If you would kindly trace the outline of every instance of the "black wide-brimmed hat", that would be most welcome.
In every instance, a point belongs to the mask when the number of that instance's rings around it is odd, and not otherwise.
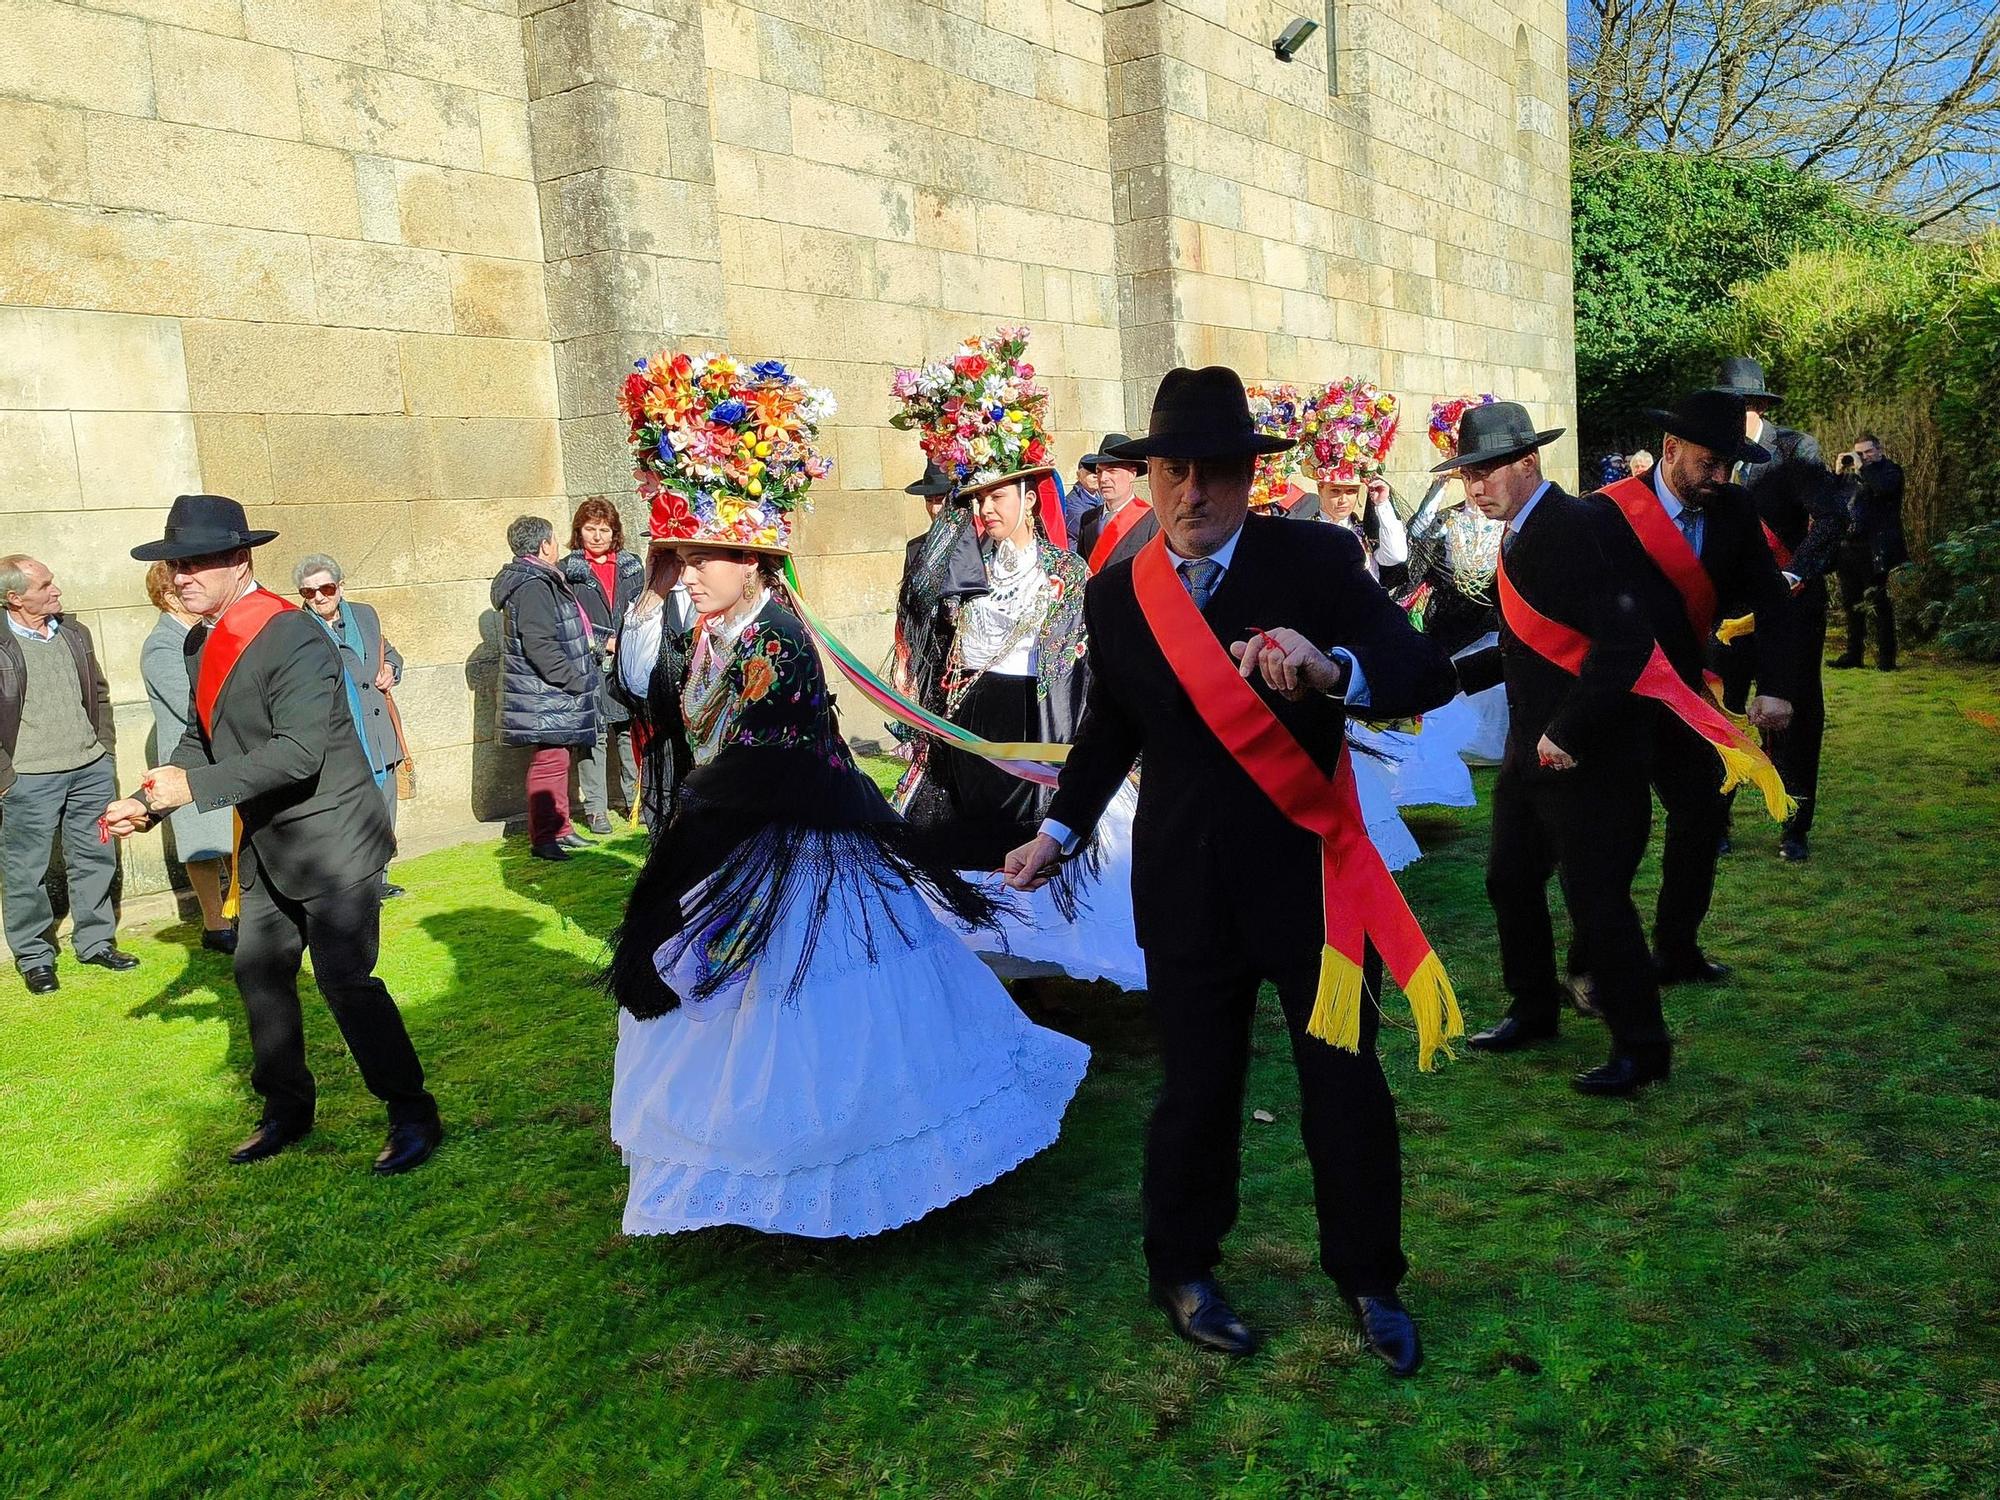
[[[1516,458],[1552,442],[1563,434],[1564,428],[1537,430],[1524,405],[1509,400],[1467,405],[1461,416],[1457,437],[1458,449],[1456,455],[1432,467],[1432,473],[1447,473],[1468,465],[1484,465]]]
[[[1133,441],[1129,435],[1121,432],[1113,432],[1105,434],[1096,451],[1084,455],[1079,461],[1079,467],[1093,469],[1107,465],[1135,466],[1140,461],[1115,455],[1113,449]]]
[[[1742,394],[1709,388],[1691,393],[1673,410],[1649,409],[1646,415],[1668,433],[1737,462],[1757,465],[1771,461],[1771,452],[1745,437],[1746,402]]]
[[[1157,458],[1198,460],[1253,456],[1283,452],[1295,446],[1293,440],[1260,434],[1251,415],[1243,382],[1234,370],[1220,365],[1194,370],[1177,366],[1162,378],[1151,411],[1147,435],[1106,447],[1104,452],[1110,459],[1129,461]]]
[[[1752,358],[1739,356],[1726,359],[1718,369],[1715,384],[1711,389],[1716,391],[1735,394],[1746,399],[1761,399],[1775,405],[1783,398],[1768,389],[1766,372],[1760,362]]]
[[[280,534],[272,530],[254,530],[248,527],[246,514],[240,503],[228,497],[208,494],[178,495],[170,506],[163,538],[131,549],[130,555],[137,561],[174,561],[262,546]]]
[[[935,462],[927,461],[922,476],[916,481],[904,487],[904,493],[927,498],[933,498],[948,495],[953,487],[951,477]]]

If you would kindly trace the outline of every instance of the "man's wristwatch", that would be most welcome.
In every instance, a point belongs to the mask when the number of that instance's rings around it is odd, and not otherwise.
[[[140,804],[149,820],[156,818],[156,809],[146,787],[142,784],[132,795],[132,799]]]
[[[1352,672],[1350,659],[1329,651],[1322,653],[1335,669],[1335,681],[1333,686],[1326,690],[1325,696],[1343,702],[1351,683]]]

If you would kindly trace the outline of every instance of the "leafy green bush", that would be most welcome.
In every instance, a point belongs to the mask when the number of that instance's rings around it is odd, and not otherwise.
[[[1933,596],[1924,605],[1924,624],[1936,632],[1939,645],[1977,660],[2000,661],[2000,521],[1986,521],[1966,528],[1943,539],[1932,550],[1926,564],[1934,579],[1931,585]]]

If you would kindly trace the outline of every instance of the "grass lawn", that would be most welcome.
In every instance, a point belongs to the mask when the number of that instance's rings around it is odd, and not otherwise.
[[[1552,1053],[1415,1072],[1406,1033],[1385,1043],[1405,1129],[1409,1297],[1430,1347],[1424,1374],[1396,1384],[1364,1356],[1316,1259],[1283,1030],[1265,1014],[1249,1093],[1277,1122],[1247,1127],[1243,1215],[1221,1274],[1269,1342],[1258,1359],[1232,1366],[1177,1345],[1143,1298],[1136,1181],[1156,1062],[1137,1001],[1062,985],[1038,1012],[1096,1052],[1058,1146],[998,1184],[910,1228],[869,1242],[821,1244],[727,1230],[645,1242],[618,1233],[625,1175],[605,1132],[615,1017],[590,980],[639,851],[631,835],[560,868],[532,863],[518,842],[453,849],[397,867],[412,895],[388,908],[382,971],[404,1008],[451,1132],[434,1163],[392,1182],[367,1174],[385,1126],[310,992],[309,1047],[322,1083],[319,1130],[303,1147],[247,1170],[222,1160],[255,1119],[243,1018],[224,960],[190,949],[187,929],[130,937],[143,969],[116,977],[63,960],[57,997],[0,984],[0,1495],[1208,1495],[1968,1495],[2000,1492],[2000,676],[1920,664],[1896,676],[1832,672],[1828,774],[1813,862],[1787,868],[1744,807],[1709,934],[1738,983],[1670,995],[1679,1071],[1635,1104],[1581,1100],[1565,1078],[1604,1055],[1602,1030],[1575,1021]],[[1504,1008],[1482,879],[1485,809],[1416,822],[1429,856],[1403,879],[1477,1024]]]

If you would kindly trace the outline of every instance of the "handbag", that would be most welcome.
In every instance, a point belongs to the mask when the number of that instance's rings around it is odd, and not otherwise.
[[[415,760],[409,748],[402,721],[392,691],[383,689],[383,697],[394,732],[401,757],[395,767],[397,801],[411,800],[415,797],[417,785]],[[386,664],[386,639],[384,639],[378,653],[378,676]]]

